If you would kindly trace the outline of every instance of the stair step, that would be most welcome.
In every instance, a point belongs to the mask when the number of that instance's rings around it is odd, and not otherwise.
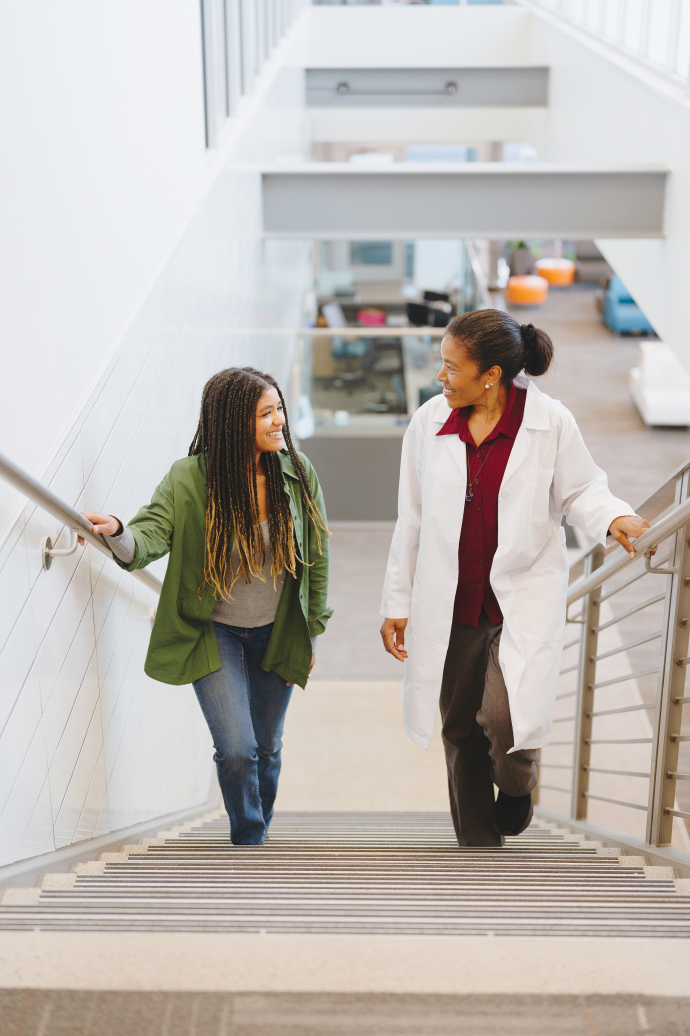
[[[438,813],[285,813],[276,815],[264,846],[236,847],[230,843],[227,820],[217,814],[101,856],[100,860],[76,865],[71,875],[45,875],[38,889],[7,889],[0,903],[0,930],[139,932],[219,932],[281,934],[341,934],[670,937],[690,937],[690,902],[685,879],[677,879],[671,867],[652,867],[644,857],[630,857],[538,821],[503,847],[458,847],[448,815]]]

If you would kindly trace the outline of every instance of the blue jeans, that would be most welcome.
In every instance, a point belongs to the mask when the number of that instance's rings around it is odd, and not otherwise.
[[[214,622],[216,637],[222,668],[194,682],[193,686],[213,739],[217,772],[225,807],[230,819],[231,842],[238,845],[257,845],[262,843],[272,817],[280,770],[283,724],[293,688],[274,672],[266,672],[260,667],[274,624],[253,628],[242,628]]]

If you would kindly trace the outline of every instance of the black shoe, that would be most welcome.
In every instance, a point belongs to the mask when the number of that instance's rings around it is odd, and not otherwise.
[[[499,790],[495,805],[496,825],[500,834],[505,835],[518,835],[528,827],[532,819],[533,809],[531,794],[515,797],[510,796]]]

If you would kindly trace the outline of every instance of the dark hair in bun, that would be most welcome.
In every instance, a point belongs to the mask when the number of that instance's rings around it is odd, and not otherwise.
[[[500,366],[504,383],[508,384],[524,369],[529,376],[539,376],[547,372],[553,358],[553,345],[549,336],[532,324],[521,325],[511,316],[502,310],[487,309],[473,311],[452,319],[445,333],[460,340],[472,361],[476,363],[482,374],[494,366]]]

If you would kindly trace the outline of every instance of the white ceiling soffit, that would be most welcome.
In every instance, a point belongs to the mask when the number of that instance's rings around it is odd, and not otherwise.
[[[381,107],[546,107],[548,103],[549,68],[535,66],[512,66],[508,67],[444,68],[362,68],[354,69],[310,68],[306,70],[306,102],[308,107],[326,108]]]
[[[360,239],[400,239],[425,237],[514,239],[518,237],[591,239],[598,238],[663,238],[663,217],[667,168],[658,166],[592,169],[536,164],[478,163],[446,164],[406,163],[395,166],[365,168],[339,163],[316,163],[282,169],[262,170],[264,230],[266,236]]]

